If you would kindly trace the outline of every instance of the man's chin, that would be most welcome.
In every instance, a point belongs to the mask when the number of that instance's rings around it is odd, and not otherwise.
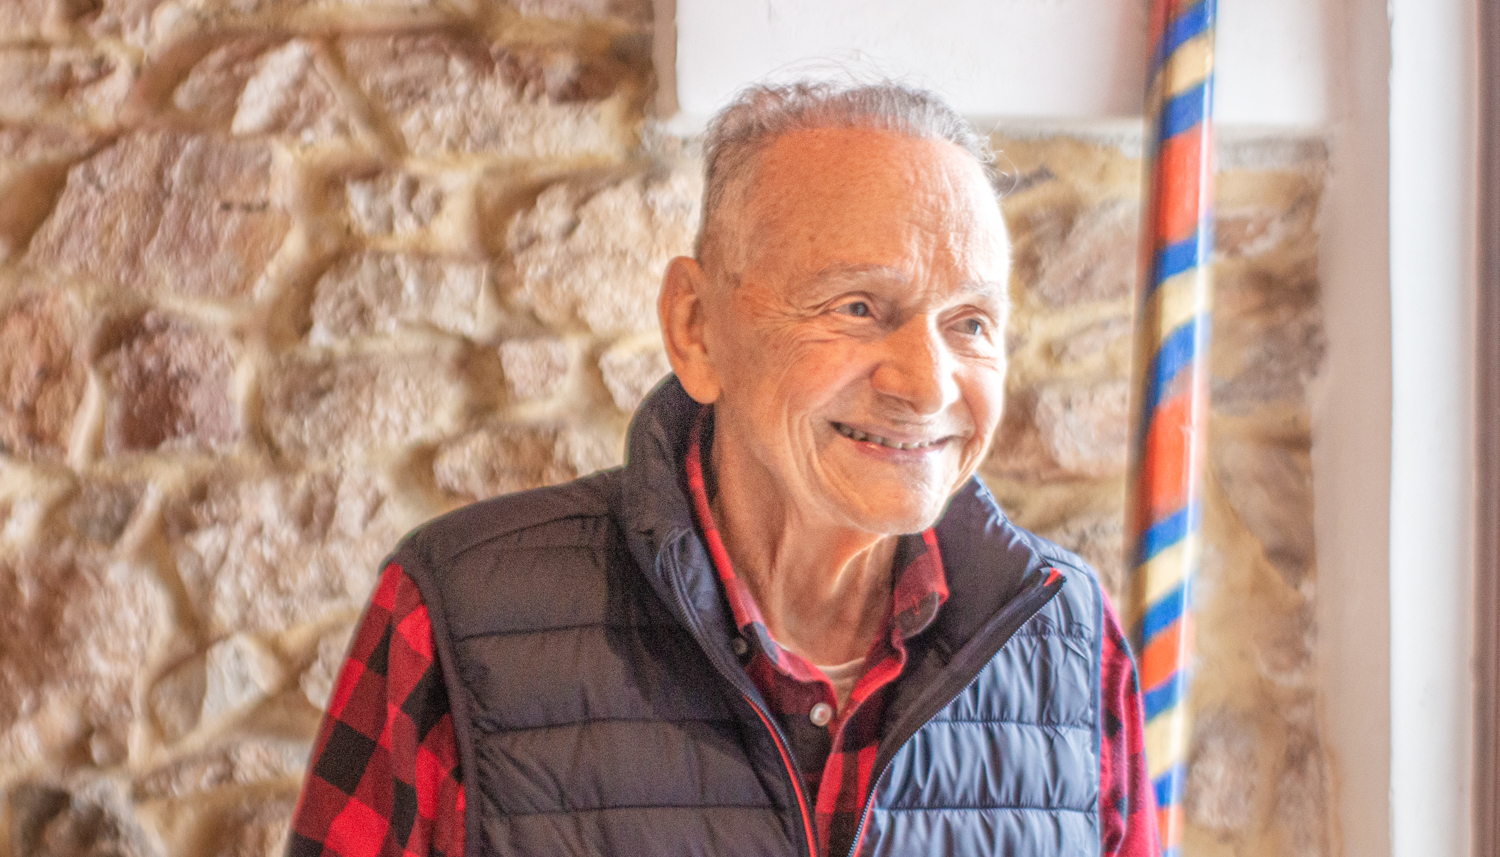
[[[916,504],[900,508],[872,509],[867,507],[856,511],[847,516],[858,530],[884,535],[902,535],[921,532],[933,526],[941,517],[946,507],[946,502],[935,504]]]

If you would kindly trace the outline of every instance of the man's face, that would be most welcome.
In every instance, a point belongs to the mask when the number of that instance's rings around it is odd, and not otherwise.
[[[748,468],[746,484],[757,486],[785,515],[873,533],[914,533],[936,522],[952,493],[978,469],[1002,410],[1005,368],[1004,335],[1009,246],[997,202],[979,167],[954,144],[861,129],[823,129],[785,134],[759,155],[740,209],[727,223],[725,266],[705,307],[704,340],[721,389],[716,404],[716,456],[727,464]]]

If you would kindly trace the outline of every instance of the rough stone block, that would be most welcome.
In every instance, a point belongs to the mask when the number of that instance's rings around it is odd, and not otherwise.
[[[94,765],[102,769],[120,766],[129,759],[129,747],[128,740],[129,724],[115,723],[93,730],[87,741],[88,756]]]
[[[305,40],[294,40],[262,55],[239,97],[231,128],[238,135],[275,133],[295,136],[302,143],[351,136],[353,127],[352,115],[342,103],[322,66],[316,60],[314,48]]]
[[[1123,381],[1106,381],[1086,387],[1048,386],[1040,391],[1036,408],[1036,420],[1040,435],[1052,457],[1066,473],[1095,479],[1124,473],[1127,464],[1129,432],[1128,383]]]
[[[65,181],[67,168],[71,162],[87,154],[96,140],[85,128],[53,126],[0,127],[0,263],[23,252],[32,235],[45,220]]]
[[[53,214],[33,238],[27,259],[36,267],[148,291],[159,287],[188,296],[234,298],[249,294],[290,227],[289,217],[271,196],[272,150],[263,143],[151,132],[131,135],[74,168]]]
[[[216,857],[278,857],[285,853],[295,802],[293,798],[288,797],[251,805],[240,806],[231,810],[220,819],[212,853]]]
[[[566,381],[574,363],[572,351],[565,340],[555,337],[539,337],[528,339],[508,340],[500,344],[498,350],[507,394],[513,399],[522,401],[549,398],[558,394]]]
[[[1310,456],[1307,450],[1249,442],[1232,437],[1217,438],[1208,450],[1216,478],[1234,512],[1261,544],[1267,557],[1291,586],[1297,587],[1308,572],[1314,550],[1312,478]]]
[[[228,126],[235,135],[286,134],[305,144],[351,136],[356,123],[351,112],[341,100],[314,44],[298,38],[278,45],[269,39],[252,37],[235,40],[215,49],[199,62],[173,94],[173,104],[179,109],[220,127]]]
[[[263,380],[264,420],[270,439],[282,454],[295,460],[351,460],[426,440],[440,430],[459,398],[460,388],[451,366],[433,356],[388,354],[327,359],[286,358]]]
[[[694,171],[686,167],[665,176],[635,176],[604,188],[578,183],[559,183],[542,192],[533,207],[518,214],[508,228],[507,243],[514,260],[519,287],[515,298],[551,326],[582,325],[597,335],[655,328],[656,297],[665,266],[672,257],[690,252],[698,222],[701,182]]]
[[[1324,820],[1327,814],[1328,777],[1322,748],[1316,735],[1305,733],[1298,730],[1289,735],[1282,770],[1276,786],[1274,809],[1280,841],[1279,854],[1288,857],[1321,857],[1329,853]]]
[[[56,126],[32,126],[0,127],[0,163],[13,163],[30,164],[67,162],[87,154],[96,143],[96,134],[90,130]]]
[[[281,666],[275,658],[252,639],[243,635],[234,635],[212,645],[204,656],[205,690],[202,700],[200,722],[208,723],[237,711],[265,698],[275,691],[283,677]]]
[[[1299,201],[1289,209],[1277,206],[1243,207],[1215,211],[1215,252],[1223,258],[1237,258],[1258,256],[1274,250],[1289,241],[1309,237],[1312,230],[1312,220],[1316,212],[1316,199],[1309,197]]]
[[[551,62],[552,73],[544,80],[544,94],[527,96],[525,80],[515,80],[506,56],[518,50],[494,47],[478,39],[436,35],[353,37],[343,40],[346,67],[352,77],[391,118],[413,152],[419,155],[490,153],[519,157],[571,157],[621,154],[627,141],[612,125],[608,110],[598,98],[601,91],[613,92],[628,69],[602,61]],[[557,100],[552,93],[596,97],[588,100]]]
[[[1008,394],[1005,411],[985,470],[1005,478],[1039,482],[1063,477],[1103,478],[1123,473],[1127,463],[1129,429],[1127,381],[1105,380],[1085,384],[1061,382],[1013,391]]]
[[[145,48],[167,36],[178,27],[166,26],[174,23],[171,18],[184,16],[166,16],[156,28],[152,26],[153,15],[159,7],[175,5],[162,0],[99,0],[86,4],[92,7],[94,13],[88,27],[89,34],[96,38],[119,38],[135,48]],[[82,6],[88,0],[73,0]]]
[[[1035,388],[1024,387],[1007,391],[1002,418],[986,460],[981,467],[985,473],[999,478],[1033,482],[1047,480],[1061,475],[1062,471],[1041,435],[1036,423],[1038,392]]]
[[[1250,829],[1255,819],[1259,778],[1258,754],[1259,738],[1254,720],[1241,712],[1220,710],[1200,718],[1194,731],[1193,743],[1184,790],[1184,811],[1193,824],[1222,835],[1242,833]]]
[[[151,310],[125,331],[118,345],[104,356],[101,365],[113,391],[105,422],[104,449],[108,454],[179,447],[203,450],[225,449],[240,438],[238,410],[230,395],[234,362],[229,342],[188,321]]]
[[[370,478],[351,473],[315,472],[293,476],[241,477],[222,471],[188,494],[169,501],[164,515],[176,565],[192,604],[212,635],[223,635],[242,629],[249,632],[277,631],[361,606],[374,583],[378,561],[410,523],[392,511],[387,491]]]
[[[1016,231],[1016,276],[1030,294],[1034,295],[1046,306],[1055,308],[1093,302],[1125,299],[1132,293],[1136,270],[1138,207],[1134,201],[1117,201],[1081,211],[1060,207],[1051,207],[1031,212],[1019,219]]]
[[[353,255],[328,271],[317,284],[312,309],[313,326],[309,337],[315,344],[352,336],[391,333],[403,326],[428,325],[450,333],[471,337],[479,334],[483,304],[489,280],[488,267],[482,263],[466,263],[413,255],[366,252]]]
[[[1246,414],[1263,405],[1277,403],[1305,406],[1308,387],[1321,368],[1326,350],[1326,340],[1320,312],[1316,304],[1299,306],[1287,304],[1283,311],[1225,322],[1236,327],[1223,346],[1242,346],[1235,355],[1224,355],[1222,346],[1215,345],[1214,364],[1215,373],[1212,382],[1213,409],[1232,414]],[[1235,367],[1227,374],[1219,374],[1225,362],[1232,362]]]
[[[299,686],[309,702],[321,710],[326,708],[339,672],[347,655],[354,625],[342,625],[328,632],[320,639],[312,662],[306,668],[299,679]]]
[[[200,726],[212,726],[267,697],[281,681],[283,671],[275,658],[252,639],[243,635],[233,635],[214,644],[205,652],[195,655],[176,667],[157,682],[151,691],[149,702],[158,727],[168,742],[175,742]]]
[[[1071,517],[1061,525],[1041,535],[1078,554],[1093,566],[1104,588],[1118,608],[1125,604],[1124,534],[1123,513],[1113,514],[1086,514]]]
[[[1121,314],[1090,324],[1052,342],[1050,348],[1053,358],[1062,363],[1075,363],[1089,359],[1128,342],[1132,333],[1131,317]]]
[[[434,179],[403,171],[388,171],[369,178],[350,181],[345,188],[349,215],[356,228],[369,237],[408,236],[428,228],[442,211],[447,195],[443,187]]]
[[[50,30],[66,24],[66,20],[56,13],[65,10],[69,4],[55,2],[55,0],[11,0],[0,5],[0,33],[7,33],[9,38],[17,40],[29,40],[40,39]]]
[[[107,779],[95,779],[65,786],[33,781],[20,783],[10,791],[10,846],[13,854],[31,857],[155,857],[161,853],[160,847],[141,825],[119,785]]]
[[[143,485],[135,484],[106,482],[90,480],[83,483],[77,495],[68,502],[66,513],[68,524],[78,535],[100,546],[109,547],[116,543],[134,518],[144,493]]]
[[[1278,612],[1263,610],[1255,629],[1255,654],[1260,673],[1270,681],[1283,687],[1306,688],[1312,685],[1316,633],[1311,602],[1297,608]]]
[[[60,457],[66,453],[87,380],[87,371],[81,342],[85,332],[83,310],[65,292],[26,295],[0,315],[0,428],[0,447],[9,454],[27,457],[38,455]]]
[[[603,381],[617,407],[627,413],[632,413],[653,387],[672,371],[664,350],[659,344],[649,347],[615,347],[601,355],[599,363]]]
[[[228,744],[195,753],[149,772],[135,782],[132,795],[138,800],[181,799],[224,788],[261,785],[296,780],[304,771],[309,749],[307,742],[278,738],[232,736]]]
[[[650,24],[653,19],[653,4],[648,0],[512,0],[511,5],[524,16],[570,21],[595,20],[610,20],[639,25]]]
[[[231,124],[237,111],[240,97],[250,79],[256,75],[263,55],[276,44],[272,39],[251,37],[233,40],[214,49],[195,64],[186,77],[173,91],[172,103],[175,108],[206,124],[222,127]]]
[[[498,425],[482,428],[443,444],[439,449],[434,462],[434,475],[439,487],[456,495],[478,499],[563,482],[602,468],[616,465],[620,462],[619,439],[602,433],[564,426]]]
[[[135,677],[151,651],[152,641],[168,615],[164,596],[141,569],[72,550],[65,546],[54,546],[49,552],[0,561],[0,603],[7,605],[0,617],[0,717],[0,738],[22,723],[32,722],[39,734],[61,735],[77,728],[128,723],[134,715],[133,690]],[[36,718],[62,717],[69,722],[35,723]]]
[[[33,121],[40,115],[104,126],[112,125],[119,107],[135,84],[136,72],[132,64],[116,55],[95,49],[55,47],[51,48],[0,48],[0,119],[16,122]]]

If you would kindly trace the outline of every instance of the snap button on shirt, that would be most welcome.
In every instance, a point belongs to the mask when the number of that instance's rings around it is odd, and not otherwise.
[[[809,716],[812,723],[817,726],[822,727],[826,726],[831,722],[834,712],[832,706],[821,702],[814,705],[811,710]]]

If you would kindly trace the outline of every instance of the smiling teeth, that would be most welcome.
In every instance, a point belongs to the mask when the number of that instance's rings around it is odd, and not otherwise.
[[[916,450],[932,447],[941,441],[936,440],[914,443],[898,443],[877,435],[869,434],[839,423],[834,423],[836,430],[844,436],[857,441],[869,442],[889,448],[900,450]]]

